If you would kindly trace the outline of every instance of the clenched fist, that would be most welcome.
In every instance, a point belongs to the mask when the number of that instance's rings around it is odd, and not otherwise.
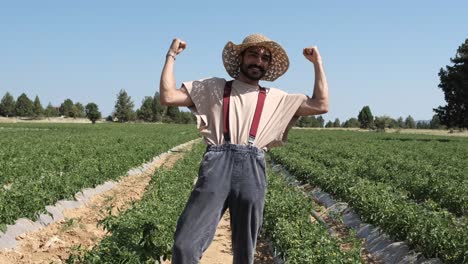
[[[186,42],[182,41],[181,39],[175,38],[172,43],[169,49],[168,54],[177,55],[183,51],[186,47],[187,46]]]
[[[315,46],[311,46],[313,47],[308,47],[303,49],[303,55],[310,61],[315,64],[317,63],[321,63],[321,57],[319,53],[318,48]]]

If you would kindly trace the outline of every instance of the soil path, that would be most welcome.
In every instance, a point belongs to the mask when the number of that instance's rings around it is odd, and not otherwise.
[[[155,170],[160,167],[171,168],[176,161],[183,156],[185,151],[189,150],[193,145],[193,143],[178,152],[171,152],[160,159],[149,169],[142,173],[122,178],[113,189],[93,197],[82,207],[63,211],[65,219],[51,224],[37,231],[24,234],[17,237],[18,245],[15,249],[11,250],[6,249],[0,250],[0,263],[32,263],[36,264],[63,263],[68,258],[73,247],[81,246],[83,248],[90,249],[99,243],[107,234],[98,224],[99,221],[105,219],[111,210],[113,215],[125,210],[135,201],[140,200]],[[221,264],[232,263],[231,238],[229,221],[229,212],[226,212],[219,224],[214,240],[203,256],[201,264]],[[255,264],[273,263],[270,251],[266,243],[261,238],[258,243]]]

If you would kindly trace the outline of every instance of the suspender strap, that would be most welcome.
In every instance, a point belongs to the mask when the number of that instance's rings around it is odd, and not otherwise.
[[[230,96],[232,88],[232,85],[233,81],[227,81],[224,88],[223,103],[223,131],[224,137],[226,142],[230,142],[229,123],[229,112]]]
[[[250,145],[253,145],[257,132],[261,116],[263,109],[266,96],[266,89],[260,86],[259,90],[256,108],[255,111],[249,134],[249,138],[248,141]],[[229,125],[229,111],[230,97],[232,86],[233,81],[230,81],[225,84],[223,99],[223,131],[224,137],[226,142],[230,142]]]
[[[253,144],[254,141],[256,136],[263,108],[266,95],[266,89],[262,87],[261,86],[259,91],[257,103],[252,123],[249,134],[249,144]]]

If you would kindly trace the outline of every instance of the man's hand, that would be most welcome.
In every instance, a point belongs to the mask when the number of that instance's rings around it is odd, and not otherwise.
[[[310,61],[315,64],[320,63],[322,62],[320,54],[317,47],[316,46],[312,46],[303,49],[303,55]]]
[[[187,45],[186,42],[182,41],[181,39],[175,38],[172,43],[169,49],[168,54],[174,55],[174,56],[179,54],[180,53],[185,49]]]

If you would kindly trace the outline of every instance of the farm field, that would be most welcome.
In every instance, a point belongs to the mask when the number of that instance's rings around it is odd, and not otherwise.
[[[468,138],[399,134],[375,133],[363,133],[343,131],[295,130],[290,133],[289,142],[285,147],[274,149],[269,153],[272,159],[283,165],[300,180],[321,188],[348,203],[360,214],[364,221],[378,226],[395,239],[407,241],[411,246],[422,252],[428,257],[437,257],[446,263],[462,263],[468,259],[468,223],[467,219],[468,207]]]
[[[111,235],[107,237],[97,246],[90,251],[79,250],[68,259],[68,263],[152,263],[170,258],[173,241],[177,220],[184,207],[197,176],[197,170],[205,148],[204,144],[200,143],[180,160],[169,170],[164,169],[156,171],[143,198],[130,209],[120,215],[108,218],[101,223]],[[280,175],[268,169],[268,180],[269,188],[266,201],[264,228],[265,236],[273,238],[272,244],[278,254],[289,263],[362,263],[360,253],[360,242],[356,239],[344,242],[330,235],[322,225],[310,221],[310,210],[315,206],[310,199],[294,187],[290,186]],[[346,243],[349,249],[345,251],[340,250],[341,243]],[[206,262],[202,258],[201,263],[212,263]]]
[[[468,212],[468,165],[468,138],[386,133],[363,133],[348,131],[296,129],[290,132],[289,141],[284,147],[272,149],[268,157],[287,168],[301,182],[320,187],[353,207],[366,222],[377,226],[397,240],[403,240],[429,258],[437,257],[445,263],[464,263],[468,257]],[[124,176],[129,169],[136,167],[175,146],[200,136],[193,125],[115,124],[23,124],[0,124],[0,219],[3,227],[21,217],[33,219],[49,205],[60,199],[73,199],[73,195],[82,189]],[[110,233],[95,249],[77,247],[67,263],[96,263],[109,262],[143,263],[169,257],[176,222],[193,185],[204,149],[204,144],[198,143],[170,168],[156,170],[140,201],[134,202],[129,209],[102,220],[99,225]],[[264,219],[263,234],[269,239],[276,254],[293,263],[368,263],[363,259],[360,241],[350,236],[338,238],[330,235],[326,228],[311,220],[310,212],[323,210],[297,188],[289,186],[279,173],[268,168],[268,189]]]
[[[198,137],[198,132],[193,126],[183,125],[112,124],[0,124],[0,231],[20,217],[25,217],[34,220],[38,214],[44,212],[44,207],[62,199],[73,199],[73,195],[84,188],[93,187],[108,180],[114,180],[125,175],[130,168],[136,167],[175,146]]]

